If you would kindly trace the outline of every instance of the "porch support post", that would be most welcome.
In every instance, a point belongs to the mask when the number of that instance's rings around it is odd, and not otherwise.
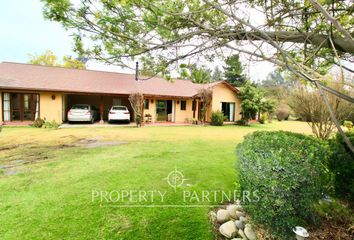
[[[103,96],[100,96],[100,122],[98,123],[103,124],[104,122],[103,118],[104,112],[104,105]]]

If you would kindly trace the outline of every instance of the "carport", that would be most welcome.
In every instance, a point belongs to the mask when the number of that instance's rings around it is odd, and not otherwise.
[[[63,112],[66,112],[63,115],[63,122],[67,122],[67,113],[74,104],[88,104],[96,107],[100,111],[101,121],[108,121],[108,113],[110,109],[114,105],[120,105],[128,107],[131,115],[131,119],[133,120],[133,111],[131,107],[130,103],[128,99],[128,95],[109,95],[89,94],[66,94],[63,98]]]

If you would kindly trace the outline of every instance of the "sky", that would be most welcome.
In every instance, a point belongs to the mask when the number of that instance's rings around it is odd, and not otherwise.
[[[70,34],[58,23],[45,20],[42,13],[42,3],[38,0],[0,0],[0,62],[6,61],[24,63],[29,62],[29,54],[41,54],[50,49],[60,59],[64,56],[70,56],[74,57],[77,55],[72,51],[73,43]],[[272,65],[266,62],[258,63],[245,63],[247,69],[245,72],[252,80],[257,81],[264,79],[269,72],[273,70]],[[87,64],[87,69],[122,72],[128,71],[114,66],[109,66],[96,62],[89,61]]]

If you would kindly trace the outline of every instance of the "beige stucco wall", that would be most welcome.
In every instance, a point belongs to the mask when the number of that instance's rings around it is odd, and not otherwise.
[[[176,100],[176,104],[175,118],[175,122],[186,122],[187,119],[192,119],[193,117],[192,102],[194,101],[191,99],[186,99],[186,110],[181,110],[181,100]],[[178,105],[177,103],[178,101],[179,103]]]
[[[144,109],[144,117],[146,114],[150,114],[152,117],[152,122],[155,122],[156,120],[156,99],[152,98],[147,98],[149,102],[149,109]],[[153,100],[153,102],[150,101]]]
[[[211,108],[211,111],[215,111],[220,110],[221,112],[221,102],[234,102],[235,104],[235,119],[236,121],[242,118],[241,117],[240,111],[241,113],[241,102],[236,93],[229,88],[226,84],[217,84],[213,89],[213,96]]]
[[[3,113],[2,115],[3,110],[2,101],[2,93],[0,90],[0,122],[4,121],[3,120],[2,117]]]
[[[58,123],[62,123],[63,116],[61,115],[63,114],[62,109],[62,94],[58,93],[40,93],[40,117],[49,121],[55,121]],[[52,98],[53,94],[55,97],[54,101]]]

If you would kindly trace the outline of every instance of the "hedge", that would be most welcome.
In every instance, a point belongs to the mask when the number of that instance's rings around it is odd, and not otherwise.
[[[242,191],[249,191],[260,197],[245,203],[245,208],[252,218],[255,223],[263,225],[272,235],[280,239],[289,239],[293,234],[291,229],[296,226],[306,226],[306,221],[314,218],[314,204],[322,197],[324,178],[324,167],[328,154],[328,146],[321,141],[309,136],[290,132],[280,131],[273,131],[271,132],[256,132],[246,136],[244,142],[237,146],[238,168],[240,172],[240,183]]]
[[[329,167],[334,176],[334,186],[335,196],[348,200],[353,203],[354,201],[354,157],[353,155],[345,143],[341,135],[337,134],[335,138],[329,140],[331,152],[329,163]],[[351,142],[354,144],[354,130],[346,133]]]

